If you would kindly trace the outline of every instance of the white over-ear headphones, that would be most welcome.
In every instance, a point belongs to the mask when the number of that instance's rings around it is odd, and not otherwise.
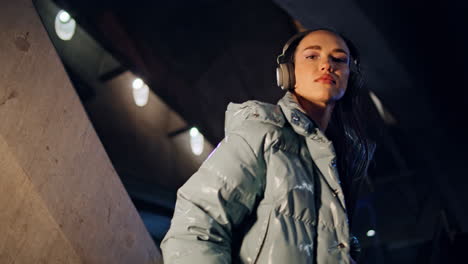
[[[278,65],[276,69],[277,85],[282,89],[286,91],[294,88],[295,80],[294,66],[292,61],[291,55],[289,51],[289,47],[293,44],[295,44],[300,41],[303,37],[313,30],[306,30],[308,31],[301,32],[296,34],[287,41],[283,48],[282,54],[277,57],[277,63]]]

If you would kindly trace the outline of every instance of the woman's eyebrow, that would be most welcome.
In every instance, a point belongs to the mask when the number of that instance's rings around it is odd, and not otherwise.
[[[313,46],[309,46],[303,49],[304,52],[306,50],[309,49],[321,50],[321,46],[317,45],[311,45]],[[344,50],[340,48],[335,48],[337,49],[332,50],[332,52],[341,52],[346,54],[347,55],[349,54]]]

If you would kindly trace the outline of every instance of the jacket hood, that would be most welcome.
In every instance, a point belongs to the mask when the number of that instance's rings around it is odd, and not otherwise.
[[[240,104],[236,103],[229,103],[226,111],[225,120],[225,134],[241,126],[242,123],[247,120],[253,120],[258,121],[264,123],[268,123],[279,127],[283,127],[286,121],[282,112],[279,106],[255,100],[251,100]]]

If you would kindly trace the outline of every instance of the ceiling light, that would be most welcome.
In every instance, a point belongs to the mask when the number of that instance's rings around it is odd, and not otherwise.
[[[132,87],[135,89],[139,89],[143,87],[144,83],[140,78],[136,78],[132,83]]]
[[[148,101],[149,97],[149,88],[140,78],[136,78],[132,83],[132,88],[133,86],[132,92],[134,101],[137,106],[142,107],[146,105]]]
[[[190,136],[192,137],[196,137],[199,133],[198,129],[195,127],[194,127],[190,129]]]
[[[204,138],[202,134],[200,133],[196,127],[194,127],[190,129],[190,143],[193,154],[197,155],[198,156],[202,154],[203,153],[204,143]]]
[[[70,21],[71,19],[71,17],[68,12],[67,12],[63,10],[61,10],[58,14],[59,19],[62,23],[66,23]]]
[[[146,105],[148,101],[149,97],[149,87],[146,85],[139,89],[133,89],[133,95],[134,101],[137,106],[142,107]]]
[[[55,27],[56,33],[60,39],[67,41],[72,39],[73,36],[75,32],[76,27],[76,23],[66,11],[62,10],[60,10],[57,14],[55,20]]]
[[[369,229],[366,235],[369,237],[371,237],[375,236],[376,231],[375,233],[375,231],[371,229],[370,231]]]

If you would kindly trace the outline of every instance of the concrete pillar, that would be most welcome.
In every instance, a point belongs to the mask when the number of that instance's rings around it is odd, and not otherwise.
[[[0,263],[160,263],[161,257],[123,186],[113,168],[75,92],[30,0],[0,0],[0,229]]]

